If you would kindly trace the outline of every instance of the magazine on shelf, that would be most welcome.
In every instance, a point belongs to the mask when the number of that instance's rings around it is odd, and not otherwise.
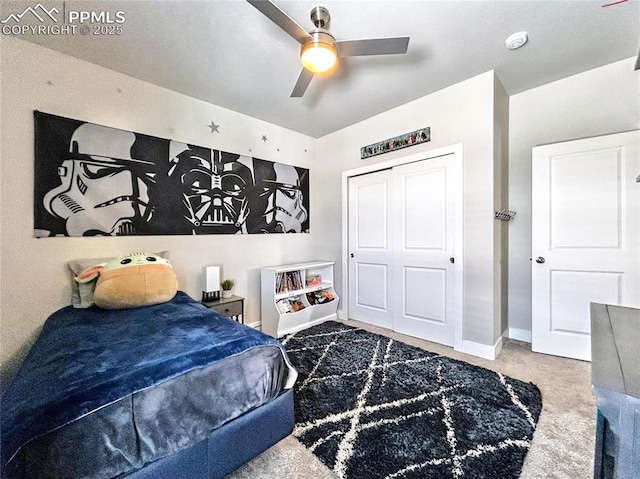
[[[305,309],[305,305],[300,296],[294,296],[289,298],[283,298],[276,301],[276,306],[279,312],[283,314],[300,311],[300,310]]]

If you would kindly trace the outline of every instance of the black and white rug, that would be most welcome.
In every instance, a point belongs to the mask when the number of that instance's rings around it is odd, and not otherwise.
[[[435,478],[494,479],[518,477],[542,407],[540,392],[537,387],[489,370],[445,357],[360,329],[329,321],[281,339],[300,374],[295,389],[296,437],[341,478]]]

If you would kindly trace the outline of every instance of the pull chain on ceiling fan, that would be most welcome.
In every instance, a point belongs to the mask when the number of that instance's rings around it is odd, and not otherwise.
[[[327,29],[330,18],[329,12],[325,7],[319,6],[313,8],[310,13],[311,20],[316,27],[308,32],[269,0],[246,0],[252,5],[301,44],[300,58],[304,67],[291,94],[291,97],[302,97],[315,73],[327,71],[333,67],[338,57],[397,54],[407,53],[409,37],[383,38],[341,41],[336,39],[331,32]]]

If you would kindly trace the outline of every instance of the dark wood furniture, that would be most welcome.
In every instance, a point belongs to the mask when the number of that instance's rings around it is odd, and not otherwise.
[[[621,479],[640,479],[640,309],[591,303],[592,384],[593,392],[597,399],[597,411],[596,446],[594,466],[594,477],[598,479],[610,478]]]
[[[207,302],[203,300],[202,304],[211,309],[221,314],[244,324],[244,298],[239,296],[234,295],[229,298],[222,298],[219,300]]]

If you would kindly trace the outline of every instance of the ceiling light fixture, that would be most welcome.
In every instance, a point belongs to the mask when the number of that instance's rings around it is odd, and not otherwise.
[[[325,30],[317,29],[311,32],[312,40],[304,44],[301,48],[300,58],[303,66],[312,72],[317,73],[325,72],[330,69],[335,65],[337,58],[337,50],[335,46],[335,38]]]
[[[336,71],[337,57],[351,57],[360,56],[405,54],[408,48],[410,37],[374,38],[355,40],[337,40],[329,30],[330,14],[326,7],[318,6],[311,9],[310,17],[315,29],[308,31],[300,26],[270,0],[246,0],[254,7],[302,45],[299,52],[301,61],[304,65],[292,92],[290,97],[295,98],[302,97],[317,71],[329,74]]]
[[[513,34],[508,37],[505,41],[506,48],[510,50],[514,50],[519,48],[526,44],[528,40],[528,36],[526,32],[522,31],[523,32],[518,32]]]

